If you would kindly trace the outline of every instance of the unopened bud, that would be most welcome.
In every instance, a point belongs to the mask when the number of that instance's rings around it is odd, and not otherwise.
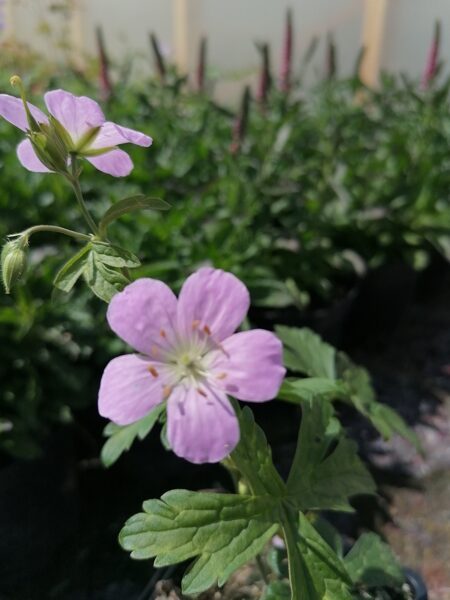
[[[19,238],[8,242],[3,247],[1,255],[1,264],[2,278],[6,293],[9,294],[12,287],[19,281],[26,269],[28,249],[27,239]]]
[[[15,75],[10,78],[10,84],[12,87],[16,87],[17,86],[22,87],[22,82],[21,78],[17,75]]]

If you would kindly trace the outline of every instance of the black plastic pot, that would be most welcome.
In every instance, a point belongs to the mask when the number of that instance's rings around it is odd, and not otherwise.
[[[425,583],[420,574],[413,570],[408,568],[404,568],[404,572],[406,577],[406,580],[414,592],[414,596],[415,600],[428,600],[428,594],[427,589]]]

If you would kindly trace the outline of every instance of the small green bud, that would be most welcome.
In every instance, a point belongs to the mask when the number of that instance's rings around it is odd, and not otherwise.
[[[26,238],[19,238],[7,242],[3,247],[1,255],[1,267],[3,283],[7,294],[9,294],[12,287],[19,281],[26,269],[27,264],[28,242]]]

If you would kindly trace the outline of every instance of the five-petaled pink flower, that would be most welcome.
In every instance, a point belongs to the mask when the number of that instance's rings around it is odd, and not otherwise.
[[[218,462],[230,453],[239,441],[239,424],[227,394],[241,400],[253,402],[264,402],[273,399],[277,394],[285,374],[282,364],[282,345],[273,333],[263,330],[254,330],[234,333],[245,317],[249,307],[249,293],[244,284],[232,274],[211,268],[201,268],[185,281],[178,299],[163,282],[152,279],[139,279],[114,296],[108,308],[107,319],[114,332],[140,353],[115,357],[107,366],[102,377],[99,394],[99,413],[118,424],[126,425],[142,418],[160,403],[167,401],[167,433],[169,442],[175,454],[195,463]]]
[[[148,136],[134,130],[107,121],[99,105],[93,100],[84,96],[78,97],[63,90],[55,90],[46,93],[44,97],[48,111],[65,129],[69,135],[71,148],[67,149],[84,158],[94,165],[98,170],[117,177],[129,175],[133,167],[132,160],[126,152],[116,147],[121,144],[129,143],[147,147],[151,145],[152,139]],[[5,94],[0,94],[0,115],[24,132],[29,131],[29,125],[23,101],[19,98]],[[31,171],[38,172],[52,172],[39,159],[36,154],[31,141],[27,139],[20,143],[17,149],[18,158],[24,167]],[[40,110],[32,104],[27,103],[32,116],[40,124],[48,124],[50,119]],[[97,132],[90,138],[89,132],[98,128]]]

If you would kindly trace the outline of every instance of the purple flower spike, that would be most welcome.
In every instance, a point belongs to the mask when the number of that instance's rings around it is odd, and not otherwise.
[[[50,114],[61,124],[68,134],[68,151],[86,159],[99,170],[116,177],[126,176],[132,171],[133,164],[128,154],[116,147],[119,145],[129,143],[146,147],[152,145],[152,139],[142,133],[106,121],[100,106],[94,100],[83,96],[79,97],[63,90],[56,90],[45,93],[45,103]],[[23,102],[18,98],[4,94],[0,94],[0,115],[23,131],[28,131],[29,127]],[[25,140],[18,146],[18,157],[23,166],[32,172],[51,172],[37,157],[30,140]],[[49,120],[45,114],[36,107],[27,102],[30,111],[37,123],[49,124]]]
[[[139,279],[114,296],[108,308],[107,319],[113,331],[140,353],[116,357],[108,364],[102,377],[99,394],[99,413],[120,425],[125,425],[141,419],[158,404],[167,401],[168,438],[174,453],[194,463],[219,462],[234,449],[239,440],[239,424],[227,394],[243,401],[264,402],[273,399],[277,394],[285,374],[282,364],[282,344],[275,335],[265,330],[256,330],[234,333],[249,309],[249,293],[244,284],[229,272],[203,267],[185,281],[178,299],[164,283],[153,279]]]

